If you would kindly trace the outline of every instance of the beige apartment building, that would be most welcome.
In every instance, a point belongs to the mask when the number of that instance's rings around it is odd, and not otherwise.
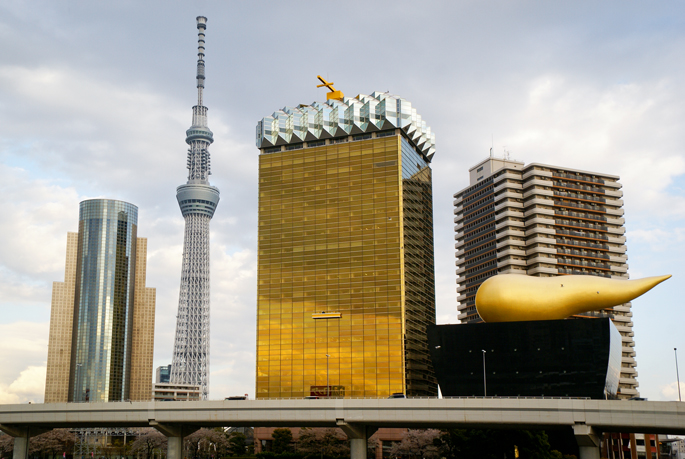
[[[463,323],[481,321],[475,306],[475,295],[481,283],[492,275],[508,273],[545,277],[571,274],[592,275],[610,278],[628,278],[622,194],[619,176],[534,163],[526,165],[519,161],[489,157],[469,169],[470,185],[454,195],[457,282],[459,320]],[[638,396],[631,304],[627,303],[606,310],[584,313],[582,317],[610,316],[622,336],[622,366],[618,394],[623,398]]]

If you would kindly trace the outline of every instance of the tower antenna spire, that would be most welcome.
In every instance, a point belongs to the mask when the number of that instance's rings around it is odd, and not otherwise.
[[[197,81],[198,97],[198,106],[203,106],[203,94],[205,75],[205,65],[204,61],[205,45],[205,34],[207,18],[203,16],[196,17],[198,33],[198,50],[197,73],[196,77]]]

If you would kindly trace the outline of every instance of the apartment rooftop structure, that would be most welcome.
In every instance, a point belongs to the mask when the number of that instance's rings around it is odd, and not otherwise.
[[[619,176],[536,163],[526,165],[520,161],[490,156],[469,169],[470,185],[454,195],[456,265],[459,320],[463,323],[482,321],[475,308],[475,296],[480,284],[493,275],[509,273],[544,277],[573,274],[592,275],[613,278],[628,278],[622,194]],[[622,397],[638,396],[636,377],[631,305],[627,303],[603,311],[584,313],[581,317],[611,317],[622,336],[622,369],[618,391]]]

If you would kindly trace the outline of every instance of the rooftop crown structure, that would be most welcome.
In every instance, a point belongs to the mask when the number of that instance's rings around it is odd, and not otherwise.
[[[209,373],[210,289],[209,246],[209,224],[219,201],[219,190],[209,184],[208,177],[211,173],[208,147],[213,141],[213,134],[207,126],[207,108],[203,104],[203,94],[205,75],[204,53],[206,18],[201,16],[197,18],[198,38],[197,85],[198,93],[198,103],[193,108],[192,126],[186,131],[186,142],[189,146],[187,161],[188,175],[187,184],[177,187],[177,199],[185,220],[185,231],[181,282],[175,339],[172,363],[171,382],[178,384],[196,384],[201,386],[202,398],[206,399],[208,395]]]

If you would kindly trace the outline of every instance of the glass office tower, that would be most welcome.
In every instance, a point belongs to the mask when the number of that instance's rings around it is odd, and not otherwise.
[[[427,347],[426,327],[435,322],[431,168],[434,137],[407,101],[388,94],[376,94],[281,110],[258,122],[257,145],[260,149],[259,168],[259,234],[257,335],[257,397],[383,397],[400,392],[409,395],[437,395],[437,388]]]
[[[77,402],[90,401],[108,402],[129,399],[128,381],[131,364],[131,348],[136,255],[137,222],[138,208],[126,202],[101,199],[82,201],[80,207],[76,286],[71,371],[74,378],[72,400]]]

